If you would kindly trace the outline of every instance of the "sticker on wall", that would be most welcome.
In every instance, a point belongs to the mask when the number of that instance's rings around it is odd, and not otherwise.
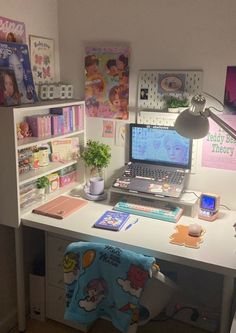
[[[212,168],[232,170],[236,170],[236,140],[235,140],[214,122],[210,120],[210,129],[208,135],[203,139],[202,154],[202,166]],[[236,117],[231,115],[225,115],[221,117],[224,121],[234,128],[236,128]]]
[[[103,131],[102,136],[108,138],[114,138],[114,134],[115,128],[114,121],[107,120],[103,120]]]
[[[100,46],[85,46],[85,71],[86,75],[85,80],[85,102],[87,115],[91,117],[98,117],[118,119],[128,119],[129,83],[129,48],[126,44],[125,46],[104,47]]]
[[[116,130],[115,143],[117,146],[121,146],[123,147],[125,146],[126,136],[126,124],[123,122],[117,122],[116,125]]]

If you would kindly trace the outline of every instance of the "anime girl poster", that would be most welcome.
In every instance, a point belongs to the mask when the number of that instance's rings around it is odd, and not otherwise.
[[[103,47],[94,47],[86,46],[85,51],[85,102],[87,115],[91,117],[100,117],[126,120],[129,116],[128,112],[129,90],[129,46]]]

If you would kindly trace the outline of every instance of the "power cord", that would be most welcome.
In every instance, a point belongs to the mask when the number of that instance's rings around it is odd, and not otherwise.
[[[190,191],[186,190],[185,192],[184,190],[184,193],[188,193],[193,194],[199,199],[200,199],[200,195],[199,197],[194,191]],[[220,207],[223,207],[227,209],[227,210],[231,210],[232,209],[227,206],[223,204],[220,204]]]
[[[183,310],[191,310],[192,312],[191,318],[190,316],[191,321],[196,321],[199,317],[199,313],[197,309],[192,307],[184,306],[186,307],[182,307],[174,311],[171,316],[167,316],[168,315],[164,314],[165,316],[164,318],[161,318],[161,313],[155,320],[155,318],[150,320],[156,322],[161,322],[169,320],[174,318],[177,314]]]

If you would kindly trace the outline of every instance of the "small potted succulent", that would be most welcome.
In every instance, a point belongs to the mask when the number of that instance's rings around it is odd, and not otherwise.
[[[173,97],[173,96],[168,99],[167,98],[166,105],[168,109],[168,112],[177,113],[181,112],[184,108],[185,110],[189,105],[189,100],[186,98],[181,98]]]
[[[43,177],[38,178],[36,182],[36,186],[38,190],[39,194],[44,195],[46,192],[47,187],[48,189],[49,183],[49,179],[45,176],[41,176]]]
[[[86,166],[90,168],[90,176],[97,176],[95,175],[102,177],[102,173],[104,168],[106,168],[109,164],[111,157],[111,147],[108,145],[95,140],[88,140],[87,144],[84,151],[81,153],[81,157],[84,161]]]

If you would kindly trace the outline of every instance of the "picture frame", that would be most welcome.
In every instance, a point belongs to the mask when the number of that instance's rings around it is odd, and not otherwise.
[[[55,60],[54,41],[53,39],[41,36],[29,35],[30,55],[32,71],[33,78],[36,85],[43,84],[49,84],[55,82]]]

